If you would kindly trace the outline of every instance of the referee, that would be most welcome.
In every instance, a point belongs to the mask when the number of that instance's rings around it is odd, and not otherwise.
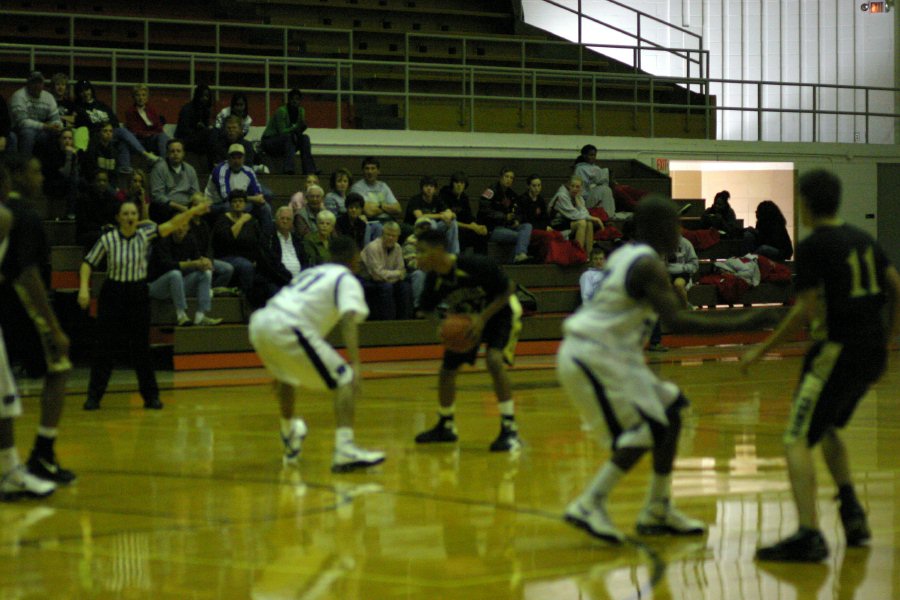
[[[116,216],[117,228],[102,235],[85,257],[80,269],[80,284],[78,302],[82,309],[89,307],[91,274],[105,257],[108,265],[107,276],[100,291],[97,322],[98,331],[91,367],[87,398],[83,406],[84,410],[97,410],[106,390],[116,355],[126,355],[132,360],[138,380],[140,392],[146,409],[161,409],[162,405],[149,351],[150,310],[147,279],[148,253],[151,240],[158,235],[165,238],[196,215],[209,211],[208,203],[199,204],[159,225],[151,222],[139,222],[138,208],[133,201],[125,201],[120,206]]]

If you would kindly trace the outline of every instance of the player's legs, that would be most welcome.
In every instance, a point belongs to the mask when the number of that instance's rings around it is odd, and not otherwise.
[[[416,443],[429,443],[454,442],[458,440],[458,435],[455,423],[455,411],[456,379],[459,366],[466,360],[465,355],[458,354],[445,351],[444,360],[438,376],[438,399],[439,403],[438,422],[434,427],[418,434],[415,438]],[[477,352],[473,350],[471,354]]]
[[[488,347],[486,354],[486,363],[498,402],[501,418],[500,431],[497,438],[489,446],[490,452],[506,452],[521,449],[521,442],[518,437],[518,430],[514,414],[514,402],[512,398],[511,388],[503,351],[494,347]]]
[[[821,445],[824,459],[837,488],[838,492],[836,497],[839,501],[839,512],[844,529],[848,546],[860,546],[870,539],[871,535],[867,522],[866,515],[856,495],[850,470],[846,447],[836,428],[830,428],[822,438]]]
[[[332,466],[332,471],[338,473],[372,466],[382,463],[385,459],[385,453],[378,451],[365,450],[355,444],[353,430],[356,404],[360,394],[360,386],[351,368],[347,365],[345,374],[338,383],[334,395],[334,406],[335,418],[337,426],[335,434],[335,447]]]
[[[302,443],[308,431],[306,424],[302,419],[295,417],[295,390],[294,386],[276,380],[273,385],[279,403],[280,415],[280,430],[281,440],[284,448],[283,461],[285,465],[296,464],[302,449]]]

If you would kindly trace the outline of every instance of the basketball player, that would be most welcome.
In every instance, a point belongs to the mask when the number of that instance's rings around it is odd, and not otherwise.
[[[799,181],[801,220],[813,230],[797,247],[795,273],[796,303],[772,335],[741,357],[744,371],[767,351],[810,322],[814,344],[807,353],[784,437],[789,476],[798,513],[799,529],[795,534],[771,546],[759,548],[755,557],[760,560],[818,562],[828,557],[828,547],[818,525],[816,506],[816,480],[811,451],[820,442],[827,467],[838,489],[839,511],[848,546],[863,545],[871,536],[865,514],[855,494],[845,446],[837,431],[848,423],[858,403],[869,387],[879,379],[886,366],[887,346],[900,332],[900,276],[879,245],[865,232],[837,218],[841,193],[841,183],[830,171],[818,170],[807,173]],[[880,318],[887,303],[888,323]]]
[[[281,411],[281,437],[284,447],[283,461],[286,465],[297,463],[307,428],[303,419],[294,416],[295,387],[334,391],[334,408],[337,422],[332,472],[343,472],[376,465],[386,460],[383,452],[364,450],[355,445],[353,431],[354,409],[360,394],[360,379],[361,375],[358,340],[358,324],[366,319],[369,313],[362,287],[353,273],[358,270],[360,256],[354,240],[340,236],[330,243],[331,257],[330,262],[302,271],[261,309],[252,314],[249,326],[250,341],[266,368],[276,379],[275,388]],[[350,361],[349,365],[324,339],[338,322]]]
[[[488,448],[494,452],[511,452],[522,448],[514,416],[514,406],[506,365],[511,365],[521,326],[521,307],[515,295],[515,285],[495,262],[481,255],[456,256],[448,252],[446,237],[443,233],[434,230],[423,233],[417,240],[417,266],[427,274],[419,306],[422,313],[434,315],[439,305],[444,304],[450,313],[464,313],[471,316],[471,331],[469,336],[473,342],[472,349],[462,354],[445,349],[439,376],[439,419],[434,427],[417,435],[415,439],[417,443],[456,442],[458,437],[455,421],[455,396],[457,371],[463,363],[474,364],[479,346],[483,343],[487,346],[486,363],[493,383],[501,418],[500,433]]]
[[[11,359],[20,360],[29,376],[44,378],[41,400],[40,421],[33,449],[27,462],[28,468],[32,474],[57,484],[69,484],[77,478],[73,472],[60,466],[54,449],[65,396],[66,381],[72,366],[68,356],[69,341],[59,324],[48,299],[46,285],[49,281],[49,249],[40,219],[31,204],[32,200],[40,195],[43,181],[40,163],[36,158],[24,158],[11,162],[11,174],[0,176],[0,195],[12,215],[12,226],[9,236],[9,247],[0,266],[0,322],[9,343],[8,348]],[[14,188],[9,192],[8,183]]]
[[[596,537],[615,543],[623,542],[625,535],[614,525],[607,512],[606,501],[617,482],[651,449],[653,462],[653,474],[647,500],[637,519],[637,531],[642,534],[700,535],[705,531],[705,524],[676,510],[671,503],[671,478],[681,425],[680,411],[689,403],[674,383],[660,380],[645,363],[642,349],[658,317],[673,330],[716,331],[757,327],[773,318],[763,311],[698,313],[686,310],[673,290],[663,257],[677,249],[680,228],[676,206],[668,199],[651,195],[639,201],[634,218],[636,243],[625,245],[611,254],[602,279],[590,300],[564,322],[564,339],[557,356],[557,377],[586,423],[600,429],[603,421],[611,439],[612,455],[584,492],[567,507],[564,520]]]

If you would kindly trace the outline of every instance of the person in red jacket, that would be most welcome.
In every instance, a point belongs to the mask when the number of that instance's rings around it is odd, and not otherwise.
[[[164,120],[148,102],[149,98],[149,87],[145,84],[138,84],[132,90],[134,104],[126,113],[126,126],[134,135],[148,152],[154,153],[158,156],[165,156],[167,144],[169,138],[163,130]]]

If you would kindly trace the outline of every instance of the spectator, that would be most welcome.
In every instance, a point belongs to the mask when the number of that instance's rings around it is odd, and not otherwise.
[[[216,117],[215,128],[220,130],[224,128],[225,120],[230,116],[234,116],[239,117],[241,121],[242,134],[245,138],[249,133],[252,123],[252,119],[249,114],[248,104],[246,95],[240,91],[232,95],[230,105],[222,109]]]
[[[407,279],[402,250],[398,243],[401,231],[399,224],[395,222],[388,222],[384,224],[381,237],[368,243],[361,253],[362,264],[364,268],[363,283],[367,303],[370,308],[370,320],[411,319],[413,300],[411,286]]]
[[[310,267],[316,266],[330,261],[330,242],[334,236],[334,228],[336,220],[335,215],[326,209],[322,209],[317,215],[317,232],[304,238],[304,252]]]
[[[150,199],[147,191],[148,187],[148,181],[146,173],[140,169],[134,169],[128,184],[126,188],[118,190],[115,197],[118,202],[122,202],[129,201],[134,203],[138,208],[140,220],[144,221],[149,220],[149,215]]]
[[[18,147],[17,138],[15,134],[12,130],[12,122],[9,109],[6,101],[4,97],[0,94],[0,157],[17,155]]]
[[[706,209],[701,219],[701,227],[706,228],[717,229],[724,237],[734,237],[739,231],[737,224],[736,215],[729,202],[730,198],[730,194],[726,189],[716,194],[712,206]]]
[[[273,256],[289,274],[291,278],[297,275],[303,269],[306,262],[302,239],[294,230],[294,217],[292,209],[288,206],[282,206],[275,212],[275,225],[276,229],[272,237],[270,246]]]
[[[91,134],[90,142],[86,150],[79,152],[79,162],[81,166],[81,176],[88,181],[93,181],[95,173],[99,170],[105,171],[112,182],[117,175],[117,152],[113,144],[114,131],[112,123],[106,123]]]
[[[175,307],[177,326],[199,325],[210,326],[221,324],[222,319],[207,316],[211,309],[212,260],[202,255],[194,237],[188,235],[191,226],[189,220],[173,230],[171,236],[156,239],[151,254],[148,273],[150,297],[159,300],[171,300]],[[197,300],[197,308],[193,322],[187,315],[187,296],[195,296]]]
[[[26,80],[26,84],[11,96],[9,108],[12,122],[12,128],[17,136],[18,151],[25,156],[33,156],[35,145],[45,143],[62,129],[62,123],[56,102],[51,93],[44,90],[44,77],[40,71],[32,71]]]
[[[434,177],[426,176],[420,180],[420,193],[410,199],[407,204],[404,222],[411,230],[419,218],[426,217],[432,221],[432,229],[446,233],[448,242],[448,251],[458,255],[460,250],[459,239],[459,230],[454,213],[444,205],[437,195],[437,185]]]
[[[45,197],[51,201],[65,200],[65,212],[67,220],[74,220],[75,216],[79,182],[79,157],[74,144],[74,131],[67,127],[61,131],[56,144],[46,146],[40,156],[44,178],[43,190]]]
[[[211,91],[207,85],[201,84],[195,87],[191,101],[183,106],[180,111],[175,136],[178,139],[182,140],[185,149],[203,156],[209,164],[213,164],[209,157],[212,143],[210,126],[212,99]]]
[[[358,247],[364,247],[368,222],[363,214],[364,200],[360,194],[352,192],[347,197],[345,202],[346,212],[337,217],[336,224],[336,230],[339,235],[350,237],[355,241]]]
[[[305,205],[294,213],[294,231],[302,238],[311,233],[316,233],[317,229],[317,223],[316,219],[319,212],[323,210],[324,192],[322,188],[316,184],[312,184],[307,188],[305,198]]]
[[[589,268],[581,275],[579,282],[581,300],[582,304],[586,304],[594,295],[599,287],[605,276],[604,269],[606,262],[606,252],[601,248],[597,247],[592,249],[590,256]]]
[[[367,157],[362,161],[363,179],[354,183],[350,191],[358,193],[365,199],[364,212],[371,226],[367,235],[367,241],[380,236],[383,223],[400,219],[402,214],[402,208],[389,186],[379,179],[380,171],[380,163],[378,159],[373,157]]]
[[[206,219],[199,215],[192,217],[189,235],[193,237],[202,256],[210,258],[213,265],[212,290],[215,295],[235,295],[236,289],[229,287],[235,268],[229,263],[214,257],[212,245],[212,232]],[[191,207],[209,202],[202,193],[195,193],[191,199]]]
[[[104,170],[97,170],[93,175],[93,180],[90,185],[83,185],[77,199],[76,208],[76,242],[83,247],[86,251],[93,247],[102,234],[103,228],[114,223],[114,216],[117,211],[117,203],[111,191],[108,172]]]
[[[214,221],[221,215],[228,211],[227,199],[232,190],[242,190],[246,192],[246,209],[256,217],[265,236],[270,236],[274,228],[271,208],[262,194],[260,185],[253,170],[244,165],[244,147],[240,144],[234,144],[229,148],[227,160],[216,165],[211,173],[204,193],[212,203],[210,211]]]
[[[330,180],[330,191],[326,194],[324,202],[324,207],[341,217],[346,211],[346,197],[349,188],[352,175],[349,170],[341,168],[332,173]]]
[[[691,287],[692,278],[699,270],[699,261],[693,245],[683,236],[679,236],[679,243],[675,253],[667,257],[667,269],[675,292],[684,307],[690,307],[686,291]]]
[[[747,228],[744,234],[745,252],[759,254],[775,261],[787,261],[793,256],[793,246],[786,227],[786,220],[778,206],[772,200],[765,200],[756,207],[756,216],[757,220],[755,228]]]
[[[318,172],[311,151],[310,137],[304,133],[307,128],[305,117],[305,111],[301,105],[302,94],[300,90],[295,88],[288,93],[287,103],[278,108],[267,124],[262,136],[261,146],[263,151],[273,156],[283,158],[282,173],[287,174],[295,174],[294,156],[299,149],[301,156],[302,173],[306,174]]]
[[[426,274],[424,271],[418,268],[418,260],[417,245],[418,239],[424,232],[432,230],[432,221],[425,217],[421,217],[414,225],[414,231],[405,241],[402,248],[403,259],[407,270],[409,280],[412,290],[414,311],[418,311],[420,300],[424,289]]]
[[[138,84],[133,89],[132,93],[134,104],[126,113],[126,126],[138,140],[144,149],[159,156],[165,156],[169,138],[163,130],[164,120],[148,102],[149,98],[149,87],[145,84]]]
[[[121,126],[113,109],[96,98],[92,84],[88,81],[84,80],[77,82],[74,89],[76,98],[75,113],[75,127],[87,127],[92,134],[108,123],[113,126],[113,144],[117,153],[117,166],[119,171],[125,173],[131,173],[131,151],[141,154],[151,163],[156,162],[160,158],[155,154],[145,149],[131,131]]]
[[[69,92],[68,81],[68,77],[62,73],[56,73],[51,77],[52,93],[56,102],[59,113],[64,126],[74,127],[75,123],[75,103]]]
[[[575,161],[573,175],[581,179],[583,185],[585,206],[589,210],[602,207],[607,214],[608,219],[616,214],[616,204],[610,184],[610,178],[609,169],[599,167],[596,163],[597,148],[589,144],[582,147],[579,157]]]
[[[602,221],[588,212],[582,194],[582,183],[581,179],[573,175],[566,185],[561,186],[551,201],[552,221],[553,228],[560,231],[571,230],[571,236],[578,245],[586,251],[591,250],[593,243],[595,226],[600,229],[604,228]]]
[[[520,263],[528,260],[527,252],[533,227],[522,220],[524,216],[517,202],[517,196],[512,188],[515,175],[512,169],[505,167],[501,169],[499,180],[494,185],[484,190],[479,201],[478,221],[487,227],[490,233],[489,240],[503,244],[515,244],[514,263]]]
[[[162,220],[168,215],[186,211],[191,202],[191,197],[200,190],[196,170],[189,164],[184,162],[185,150],[184,144],[177,138],[168,141],[166,160],[157,162],[153,167],[150,174],[151,203],[151,218],[158,222]]]
[[[220,163],[227,159],[231,147],[235,144],[240,144],[244,149],[244,162],[246,166],[251,167],[254,165],[255,155],[252,144],[246,140],[242,131],[241,120],[238,116],[230,116],[225,119],[224,128],[214,130],[211,137],[211,146],[209,154],[210,167]]]
[[[523,215],[523,222],[532,224],[531,240],[529,254],[542,259],[547,255],[550,242],[554,235],[550,226],[551,220],[546,200],[542,197],[542,181],[539,175],[533,174],[527,178],[527,191],[518,197],[518,203]]]
[[[470,200],[466,193],[469,183],[466,174],[462,172],[456,172],[451,175],[449,184],[441,188],[439,196],[444,205],[455,214],[459,232],[459,244],[461,253],[470,247],[474,253],[485,255],[487,251],[488,227],[477,222],[472,212]]]

